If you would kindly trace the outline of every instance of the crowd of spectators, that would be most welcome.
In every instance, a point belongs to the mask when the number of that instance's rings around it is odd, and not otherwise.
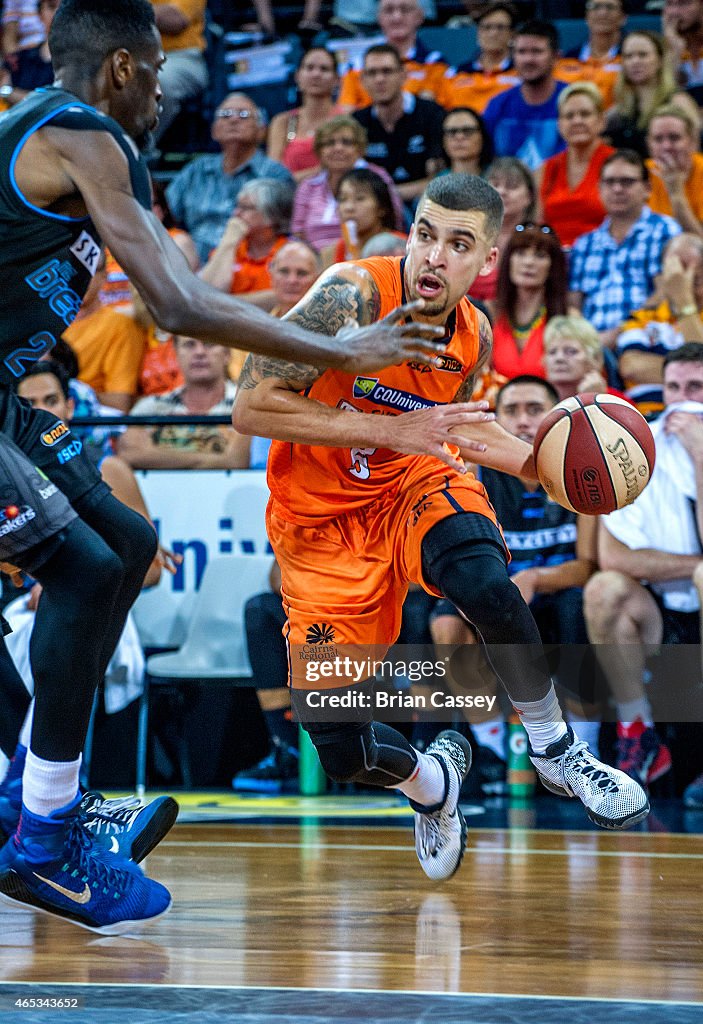
[[[505,211],[496,269],[479,276],[469,294],[493,320],[494,356],[477,384],[477,394],[495,400],[508,429],[527,438],[553,403],[587,389],[623,395],[654,421],[665,466],[682,465],[676,529],[657,517],[659,469],[646,495],[652,516],[645,521],[635,507],[601,523],[557,522],[542,489],[485,473],[494,504],[504,504],[516,545],[533,554],[513,561],[514,580],[545,622],[551,615],[559,643],[622,640],[629,622],[632,644],[698,641],[703,558],[698,528],[703,450],[703,167],[700,100],[703,96],[703,0],[664,0],[659,29],[628,27],[626,0],[587,0],[583,6],[588,38],[564,53],[556,26],[544,20],[524,20],[522,5],[505,0],[467,1],[463,22],[476,28],[476,49],[457,62],[424,45],[420,26],[433,6],[410,0],[334,5],[335,25],[371,38],[347,65],[326,44],[320,4],[310,0],[301,11],[300,30],[309,43],[293,76],[299,99],[290,109],[267,109],[261,92],[234,91],[213,98],[211,138],[218,151],[196,154],[179,172],[155,181],[154,208],[191,264],[211,284],[282,317],[302,296],[323,268],[343,260],[402,251],[418,198],[431,177],[456,171],[483,175],[502,195]],[[232,406],[244,355],[158,331],[124,273],[108,252],[65,339],[77,362],[77,387],[90,385],[95,404],[146,415],[228,413]],[[266,441],[238,437],[230,426],[131,426],[111,447],[133,468],[229,469],[263,466]],[[157,144],[207,88],[206,0],[154,0],[167,58],[162,80],[164,99]],[[60,0],[4,0],[1,102],[12,106],[51,79],[46,33]],[[646,784],[667,771],[672,762],[643,690],[644,658],[631,659],[625,683],[603,656],[618,712],[618,761]],[[283,755],[289,775],[295,736],[282,724],[285,701],[267,694],[261,704],[270,713],[272,750],[261,770],[270,782]],[[467,626],[446,607],[432,613],[432,635],[471,642]],[[503,731],[496,722],[472,722],[477,742],[502,760]],[[278,30],[271,3],[255,3],[256,31],[270,37]],[[524,538],[536,529],[561,538],[558,553]],[[703,785],[695,780],[686,791],[688,802],[703,807]],[[687,592],[683,610],[671,601],[673,579]],[[264,603],[276,629],[280,614],[274,593]],[[257,678],[262,692],[284,682]],[[639,549],[656,553],[652,572]],[[671,611],[687,615],[684,629]]]

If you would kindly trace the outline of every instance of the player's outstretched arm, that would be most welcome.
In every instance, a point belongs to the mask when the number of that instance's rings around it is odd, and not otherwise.
[[[487,417],[487,403],[441,406],[395,416],[380,416],[333,408],[299,393],[312,385],[321,374],[320,370],[297,363],[284,362],[260,356],[249,356],[240,374],[239,389],[233,413],[233,423],[238,431],[296,443],[337,447],[367,447],[393,449],[400,452],[434,455],[450,466],[461,468],[456,458],[444,448],[451,439],[450,428]],[[331,269],[285,318],[313,330],[339,330],[351,320],[363,326],[379,313],[380,301],[375,282],[365,270],[352,264],[343,264]]]
[[[537,480],[532,446],[507,432],[493,418],[482,421],[462,424],[452,429],[452,443],[459,446],[461,455],[468,461],[526,479]],[[454,400],[457,404],[470,401],[475,385],[477,374],[489,360],[492,350],[493,339],[491,326],[484,314],[479,311],[479,352],[474,369],[461,386]]]
[[[278,322],[255,307],[216,290],[192,274],[180,252],[156,217],[141,207],[133,195],[126,158],[110,134],[98,132],[75,132],[55,127],[44,130],[67,180],[81,195],[102,238],[142,296],[158,326],[171,332],[279,358],[294,358],[313,365],[366,372],[409,359],[428,363],[445,348],[438,342],[442,332],[427,325],[400,322],[403,317],[394,317],[368,326],[351,337],[340,339],[324,336],[335,333],[329,329],[317,334],[294,323]],[[32,177],[28,159],[22,173]]]

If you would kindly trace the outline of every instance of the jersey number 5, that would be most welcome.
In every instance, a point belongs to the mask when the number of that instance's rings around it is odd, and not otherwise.
[[[352,448],[350,453],[351,455],[351,465],[349,469],[350,474],[358,479],[365,480],[370,477],[370,468],[368,464],[368,457],[375,453],[376,448]]]

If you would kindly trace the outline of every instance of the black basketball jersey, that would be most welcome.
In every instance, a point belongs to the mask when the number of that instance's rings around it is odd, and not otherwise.
[[[500,471],[479,467],[479,476],[483,482],[502,528],[512,559],[509,569],[511,575],[521,570],[537,566],[557,565],[575,559],[577,533],[576,514],[552,501],[541,487],[533,491],[527,490],[518,478]]]
[[[0,334],[0,386],[9,384],[24,375],[28,366],[53,347],[75,316],[98,264],[101,241],[90,217],[73,218],[36,207],[21,193],[15,178],[15,162],[28,137],[46,124],[76,131],[105,131],[113,136],[128,160],[132,187],[136,199],[146,210],[151,208],[149,175],[144,160],[118,123],[60,88],[48,87],[36,91],[0,117]]]

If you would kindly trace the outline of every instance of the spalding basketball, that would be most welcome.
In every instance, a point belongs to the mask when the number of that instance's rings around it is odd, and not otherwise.
[[[579,513],[594,515],[608,513],[629,504],[637,498],[649,481],[655,462],[655,448],[653,436],[645,419],[631,404],[613,395],[585,393],[564,400],[551,409],[540,426],[534,442],[534,455],[537,474],[542,485],[551,498],[564,507]]]

